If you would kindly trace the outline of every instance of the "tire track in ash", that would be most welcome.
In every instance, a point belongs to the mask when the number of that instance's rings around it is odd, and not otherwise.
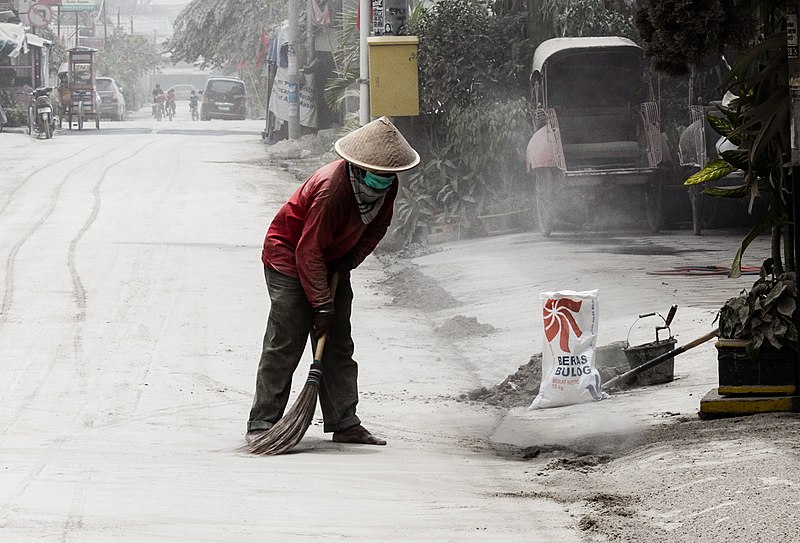
[[[50,198],[50,205],[45,212],[36,222],[17,242],[12,248],[6,259],[5,287],[2,304],[0,306],[0,327],[7,320],[7,316],[13,302],[14,274],[16,259],[20,250],[27,241],[46,221],[52,214],[57,205],[61,189],[74,174],[89,165],[97,159],[97,154],[91,159],[83,162],[65,174],[62,180],[57,186]],[[35,174],[45,168],[41,168],[27,177],[13,189],[2,210],[4,213],[13,195]],[[120,146],[116,145],[102,153],[101,156],[114,148]]]
[[[51,205],[33,226],[23,236],[14,247],[7,258],[7,272],[6,290],[0,315],[0,325],[4,322],[13,299],[13,272],[16,255],[24,244],[46,221],[52,214],[57,204],[61,190],[66,183],[75,173],[96,160],[97,156],[83,163],[67,172],[50,197]],[[90,480],[90,473],[84,471],[74,494],[72,506],[61,533],[61,541],[72,541],[71,533],[83,528],[83,509]],[[99,192],[101,185],[111,168],[141,152],[144,148],[158,142],[148,142],[134,152],[104,169],[95,185],[95,202],[90,216],[70,245],[70,252],[74,263],[74,250],[78,242],[95,220],[99,212]],[[3,524],[2,519],[7,519],[11,506],[17,497],[21,496],[49,463],[49,457],[36,465],[32,472],[19,483],[1,511],[0,526]],[[8,420],[8,425],[0,432],[0,436],[6,435],[29,405],[38,395],[46,379],[55,366],[55,358],[53,358],[46,371],[45,376],[23,401],[16,406],[15,414]],[[67,437],[63,436],[55,439],[50,457],[62,446]],[[85,316],[85,290],[81,306],[80,297],[76,298],[80,310]],[[122,145],[117,145],[105,150],[101,155],[105,155]],[[82,418],[87,408],[85,407],[77,416],[78,421]],[[82,341],[75,343],[81,349],[75,353],[82,353]],[[15,191],[24,184],[20,182]]]
[[[149,146],[159,143],[161,139],[145,144],[132,153],[107,166],[101,173],[93,188],[93,193],[94,201],[92,210],[89,216],[77,234],[70,242],[68,257],[68,265],[72,279],[74,299],[79,311],[77,317],[79,322],[85,321],[86,309],[86,292],[77,270],[75,257],[77,245],[95,221],[99,213],[101,204],[101,197],[100,190],[110,170],[131,159],[137,155]]]
[[[138,149],[104,168],[95,183],[92,191],[94,200],[92,210],[89,216],[74,238],[71,240],[68,253],[68,264],[73,286],[73,298],[78,310],[75,318],[77,327],[73,342],[73,350],[76,361],[76,368],[80,376],[85,378],[86,374],[84,370],[83,325],[86,317],[87,303],[86,290],[77,270],[76,259],[76,252],[78,244],[95,221],[99,213],[101,205],[101,197],[100,190],[110,170],[135,157],[149,146],[160,143],[161,139],[143,144]]]
[[[175,298],[173,294],[167,313],[161,317],[154,340],[147,350],[140,351],[140,358],[146,358],[147,362],[144,366],[145,370],[139,382],[139,388],[131,412],[135,412],[144,389],[141,384],[146,382],[151,366],[168,318],[175,304]],[[107,387],[94,386],[93,390],[105,390],[101,395],[96,395],[93,410],[99,413],[111,412],[104,407],[105,404],[112,403],[119,398],[118,391]],[[163,177],[170,180],[169,187],[179,173],[180,151],[190,140],[184,139],[174,149],[176,159],[169,162],[172,170]],[[141,293],[138,289],[126,297],[125,301],[121,304],[122,312],[117,315],[116,321],[127,322],[130,308],[136,305],[130,302]],[[76,356],[81,356],[82,350],[82,334],[80,327],[76,334],[76,347],[80,347],[81,351],[76,348]],[[76,236],[76,244],[94,220],[95,214],[88,219],[84,230]],[[77,270],[74,266],[74,252],[71,247],[71,255],[73,259],[74,278],[78,281],[74,284],[82,286]],[[86,293],[83,289],[83,316],[85,319],[86,305]],[[157,144],[171,137],[170,136],[163,136],[150,144]],[[99,210],[100,201],[99,197],[100,179],[97,189],[97,205]],[[82,410],[82,416],[86,417],[86,413],[90,410],[88,405]],[[126,379],[124,383],[125,388],[130,387],[130,382]],[[76,295],[80,297],[80,291],[76,285]],[[136,269],[139,265],[132,265],[131,269]],[[79,315],[79,328],[82,320]],[[93,423],[86,426],[95,427]]]
[[[77,371],[85,388],[95,390],[99,396],[84,404],[75,420],[93,426],[94,416],[92,412],[96,412],[109,401],[114,392],[97,385],[103,375],[96,375],[93,383],[89,384],[86,380],[85,361],[83,341],[83,329],[87,312],[87,293],[77,268],[76,256],[78,244],[97,219],[102,204],[101,189],[109,172],[112,169],[133,158],[150,146],[161,143],[163,137],[140,146],[137,150],[106,167],[100,174],[93,188],[94,201],[91,213],[70,244],[68,256],[68,263],[73,285],[73,297],[78,310],[75,318],[76,326],[74,341],[74,352]],[[84,470],[74,492],[72,506],[61,532],[61,541],[65,543],[76,540],[76,532],[81,532],[84,528],[84,509],[91,472]],[[162,319],[158,337],[160,337],[166,319]],[[142,394],[140,389],[137,399]]]
[[[83,514],[92,472],[88,470],[81,470],[80,476],[80,480],[75,489],[69,514],[62,530],[60,540],[65,543],[75,540],[74,532],[84,530],[85,526]]]
[[[5,195],[5,199],[2,205],[0,205],[0,217],[4,214],[6,210],[9,206],[14,196],[28,181],[41,172],[53,166],[61,163],[64,159],[63,157],[52,161],[47,164],[35,169],[26,176]],[[78,155],[89,149],[94,147],[90,145],[82,148],[72,155]]]
[[[23,246],[49,218],[57,206],[62,188],[74,175],[89,164],[97,160],[97,154],[94,157],[80,164],[66,173],[49,198],[51,203],[48,208],[36,222],[18,241],[10,252],[6,260],[6,286],[2,306],[0,306],[0,329],[7,319],[9,311],[13,304],[14,282],[14,271],[17,255]],[[57,359],[52,357],[42,377],[33,389],[29,391],[23,400],[15,405],[14,412],[7,420],[6,428],[0,429],[0,436],[6,435],[39,394],[47,379],[57,363]],[[99,154],[103,156],[125,144],[121,143],[109,147]]]

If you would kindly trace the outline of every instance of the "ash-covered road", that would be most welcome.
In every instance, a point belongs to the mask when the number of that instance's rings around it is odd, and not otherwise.
[[[298,184],[294,177],[262,167],[265,151],[260,139],[261,122],[192,122],[179,112],[177,121],[157,123],[147,118],[58,133],[53,140],[34,140],[18,131],[0,134],[0,448],[0,541],[312,541],[331,538],[364,541],[579,541],[581,529],[560,502],[517,495],[529,487],[526,464],[498,456],[487,439],[502,419],[501,411],[448,399],[483,383],[450,344],[433,335],[428,316],[394,307],[380,282],[385,277],[382,265],[373,257],[356,273],[355,336],[361,369],[361,416],[369,428],[390,440],[387,448],[334,445],[315,422],[297,453],[275,458],[251,457],[233,451],[242,442],[267,309],[259,246],[273,213]],[[308,367],[302,363],[294,386],[298,390]]]

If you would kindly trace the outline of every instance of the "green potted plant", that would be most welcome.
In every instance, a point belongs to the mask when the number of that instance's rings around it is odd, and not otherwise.
[[[769,233],[771,237],[771,257],[765,261],[759,278],[748,291],[728,300],[720,310],[718,350],[720,394],[796,393],[798,376],[797,366],[798,334],[794,322],[797,293],[795,271],[792,193],[793,185],[789,116],[788,60],[786,35],[781,33],[765,36],[740,57],[723,85],[728,97],[718,106],[722,117],[707,116],[709,123],[726,141],[728,149],[720,153],[721,158],[711,162],[686,181],[687,185],[707,183],[721,178],[736,170],[743,171],[741,186],[708,188],[703,193],[715,196],[750,199],[751,207],[755,198],[762,197],[769,203],[767,215],[748,232],[734,258],[731,268],[731,278],[740,276],[743,255],[750,243],[760,235]]]
[[[793,394],[797,392],[797,380],[796,361],[798,349],[798,332],[794,321],[796,309],[797,290],[795,273],[791,272],[775,275],[771,259],[767,259],[762,267],[759,278],[750,289],[726,301],[718,314],[719,336],[716,346],[718,350],[719,393],[724,395],[739,394]]]

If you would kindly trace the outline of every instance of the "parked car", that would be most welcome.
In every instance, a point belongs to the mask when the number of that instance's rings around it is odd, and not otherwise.
[[[198,90],[193,85],[189,84],[177,84],[166,90],[168,94],[170,90],[174,91],[176,100],[188,101],[190,97],[191,92],[193,91],[197,92]]]
[[[201,120],[209,120],[213,118],[228,119],[238,119],[242,120],[246,118],[246,94],[244,82],[238,78],[220,77],[211,77],[207,81],[202,93],[201,112]]]
[[[617,225],[621,223],[645,224],[655,233],[661,226],[661,187],[664,177],[659,166],[665,156],[669,156],[662,140],[659,111],[651,86],[646,77],[643,50],[632,41],[621,37],[583,37],[546,39],[535,51],[532,68],[534,133],[527,147],[527,164],[535,183],[538,220],[541,232],[546,236],[566,224],[581,227],[585,225]]]
[[[126,113],[126,101],[121,88],[114,79],[110,77],[96,77],[96,89],[100,99],[100,115],[103,117],[108,117],[116,121],[124,121]]]

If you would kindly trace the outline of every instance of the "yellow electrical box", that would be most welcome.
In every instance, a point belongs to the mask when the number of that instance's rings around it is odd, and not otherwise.
[[[418,68],[417,61],[417,52],[419,41],[418,36],[376,36],[367,38],[369,54],[370,113],[372,117],[389,116],[414,116],[419,114]]]

